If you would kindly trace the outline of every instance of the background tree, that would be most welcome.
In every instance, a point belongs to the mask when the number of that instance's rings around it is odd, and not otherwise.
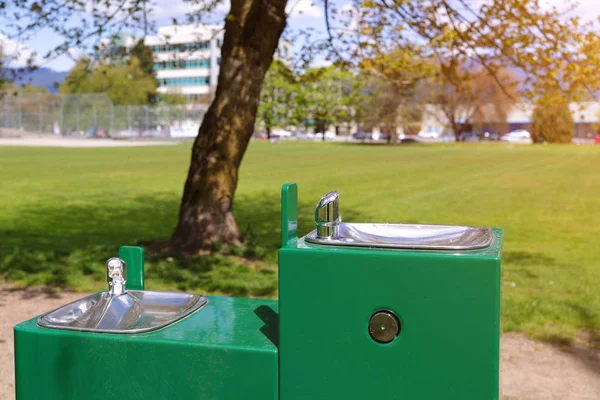
[[[273,60],[264,80],[261,91],[260,103],[257,115],[258,120],[263,123],[268,137],[270,140],[272,128],[278,126],[282,128],[294,122],[293,103],[297,88],[296,79],[292,71],[279,60]]]
[[[544,142],[553,143],[570,143],[574,134],[574,121],[569,106],[569,102],[562,92],[556,90],[552,92],[548,92],[543,95],[536,101],[532,116],[531,133],[532,138],[535,143],[540,143]]]
[[[418,92],[423,82],[431,77],[435,70],[433,61],[422,54],[419,46],[409,45],[410,46],[398,47],[385,54],[376,53],[374,57],[363,60],[360,65],[364,75],[368,76],[369,88],[372,95],[369,107],[368,118],[371,126],[382,122],[388,134],[388,143],[397,143],[397,131],[399,127],[406,128],[418,121],[420,123],[425,98]]]
[[[215,97],[203,120],[193,147],[190,166],[181,204],[178,223],[169,244],[179,251],[190,253],[209,248],[218,242],[239,243],[242,238],[233,215],[233,201],[238,180],[239,167],[254,129],[262,82],[271,63],[281,35],[286,25],[286,0],[232,0],[230,11],[226,18],[224,40],[221,50],[220,70]]]
[[[372,94],[367,105],[367,110],[363,119],[366,130],[369,131],[383,123],[388,136],[388,143],[395,143],[397,140],[396,129],[398,125],[400,106],[403,100],[399,88],[394,83],[376,76],[370,76],[368,81],[369,83],[369,90]]]
[[[363,74],[355,74],[346,72],[344,80],[345,81],[340,101],[340,105],[336,117],[336,122],[344,127],[347,134],[352,134],[351,129],[353,125],[358,124],[365,118],[368,111],[368,106],[372,97],[372,92],[368,86],[368,82]]]
[[[432,93],[431,101],[441,109],[444,117],[458,140],[461,133],[472,130],[474,124],[482,124],[489,121],[497,123],[505,122],[511,107],[517,102],[520,96],[518,89],[518,83],[514,75],[506,70],[498,70],[494,76],[489,71],[478,68],[472,71],[469,66],[453,66],[454,70],[449,72],[447,66],[442,66],[437,81],[431,85]]]
[[[426,104],[421,100],[419,96],[415,96],[414,101],[405,101],[400,107],[399,118],[399,122],[403,132],[408,135],[417,135],[421,131],[422,127],[423,116]]]
[[[362,89],[353,74],[347,70],[334,66],[325,67],[308,69],[300,78],[297,100],[298,113],[304,113],[300,118],[308,122],[313,127],[316,133],[325,133],[331,125],[347,121],[352,119],[357,106],[356,99]],[[325,140],[325,134],[322,139]]]
[[[179,92],[172,92],[168,91],[168,92],[160,94],[160,103],[164,105],[180,105],[187,104],[187,100],[185,96]]]
[[[136,44],[132,47],[129,53],[130,57],[137,59],[139,63],[139,67],[146,75],[151,76],[155,76],[154,65],[154,57],[152,51],[150,47],[145,45],[144,38],[137,40]]]
[[[140,69],[148,76],[155,78],[156,76],[154,69],[154,58],[152,50],[150,47],[145,45],[143,38],[138,40],[134,46],[131,49],[129,54],[131,58],[134,58],[138,60]],[[153,92],[148,92],[148,103],[156,103],[156,94]],[[179,104],[184,104],[182,103],[176,103]]]
[[[148,98],[156,93],[157,84],[155,79],[142,70],[136,57],[132,57],[124,64],[113,65],[103,64],[96,65],[87,58],[81,58],[70,71],[63,83],[59,88],[59,92],[64,94],[93,93],[106,93],[115,105],[140,105],[148,103]]]
[[[28,83],[19,88],[19,94],[22,95],[37,95],[35,94],[44,95],[49,95],[50,91],[45,87],[39,87],[30,83]]]
[[[3,97],[6,92],[6,88],[10,81],[8,77],[6,66],[6,62],[3,50],[3,48],[0,44],[0,99]]]
[[[543,9],[538,0],[509,0],[490,2],[476,2],[439,0],[421,1],[370,0],[357,2],[355,7],[337,11],[330,1],[323,1],[329,38],[315,49],[329,49],[329,56],[353,62],[387,53],[408,43],[420,43],[424,55],[437,58],[440,63],[458,58],[474,60],[494,78],[501,66],[516,66],[532,77],[540,76],[567,82],[562,89],[568,92],[573,82],[591,89],[599,86],[600,39],[590,27],[576,18],[566,19],[558,9]],[[209,248],[217,242],[238,243],[241,237],[232,213],[239,166],[253,131],[260,95],[260,87],[286,23],[286,0],[231,0],[231,7],[226,19],[219,78],[214,100],[204,118],[194,145],[180,210],[178,223],[170,242],[171,246],[181,251],[192,253]],[[0,26],[0,33],[25,40],[43,29],[49,29],[66,39],[45,56],[62,54],[73,48],[85,46],[91,37],[142,26],[147,29],[149,6],[146,0],[92,0],[72,2],[53,0],[32,3],[14,0],[0,2],[0,9],[10,9],[11,18]],[[214,10],[219,0],[190,0],[190,22],[199,20],[198,11]],[[338,31],[329,17],[347,19]],[[79,25],[72,24],[73,18],[78,18]]]

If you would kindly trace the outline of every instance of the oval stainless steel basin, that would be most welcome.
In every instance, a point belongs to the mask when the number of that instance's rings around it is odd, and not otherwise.
[[[307,242],[318,244],[363,247],[379,247],[384,248],[436,250],[471,250],[489,247],[493,239],[493,232],[490,228],[480,227],[436,225],[402,224],[368,223],[340,223],[336,225],[338,229],[335,236],[327,237],[319,237],[316,230],[309,233],[306,237]]]
[[[93,332],[116,333],[143,333],[166,327],[182,319],[203,307],[207,303],[207,299],[203,296],[195,294],[172,292],[127,290],[124,294],[114,295],[108,292],[96,293],[66,305],[43,315],[38,320],[38,324],[44,327],[69,330]]]

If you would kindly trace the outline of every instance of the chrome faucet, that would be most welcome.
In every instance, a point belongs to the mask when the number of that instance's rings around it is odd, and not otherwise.
[[[127,267],[125,261],[117,257],[113,257],[108,260],[106,264],[107,272],[107,282],[109,286],[109,294],[112,296],[117,296],[122,294],[126,292],[125,284],[127,279]]]
[[[333,239],[339,237],[339,226],[342,220],[339,211],[339,195],[338,191],[331,191],[323,196],[318,203],[315,212],[315,220],[317,224],[317,237],[320,239]]]
[[[339,210],[339,191],[331,191],[323,196],[318,202],[315,212],[316,229],[306,235],[306,242],[323,245],[379,248],[435,250],[444,250],[455,251],[481,249],[490,246],[493,241],[494,235],[493,229],[482,227],[432,225],[406,224],[372,223],[355,223],[343,222]]]

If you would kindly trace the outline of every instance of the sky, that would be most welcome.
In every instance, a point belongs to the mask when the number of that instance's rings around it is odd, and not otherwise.
[[[321,0],[290,0],[287,9],[290,14],[285,34],[292,35],[300,30],[310,28],[314,29],[316,35],[324,36],[325,32],[324,14]],[[34,51],[41,55],[61,42],[60,38],[49,31],[42,31],[29,41],[22,43],[7,39],[0,33],[0,40],[3,44],[5,54],[15,53],[15,49],[19,49],[21,54],[18,60],[13,60],[10,64],[11,68],[24,65],[25,59]],[[170,25],[173,17],[182,19],[189,7],[181,0],[154,0],[154,17],[158,26]],[[83,51],[73,49],[70,56],[63,56],[50,60],[43,60],[38,55],[37,60],[38,66],[48,67],[58,71],[64,71],[70,69],[74,63],[74,59]],[[600,17],[600,0],[580,0],[575,14],[588,21]],[[229,8],[229,0],[225,0],[216,12],[212,22],[220,22]],[[548,7],[555,6],[563,10],[569,0],[542,0],[541,3]],[[339,8],[349,4],[352,0],[330,0]],[[299,41],[294,43],[294,49],[297,54],[300,50],[302,45]],[[324,59],[317,59],[315,64],[324,64]],[[477,4],[488,0],[473,0],[472,3]]]
[[[41,67],[45,67],[60,71],[66,71],[73,66],[75,57],[85,52],[77,49],[72,49],[70,56],[65,55],[51,60],[43,60],[41,55],[61,43],[60,37],[48,30],[40,31],[34,38],[25,42],[19,42],[9,39],[0,33],[0,39],[5,54],[13,54],[18,50],[19,58],[10,62],[10,67],[24,66],[27,59],[34,51],[41,56],[36,57],[36,64]],[[322,6],[313,0],[290,0],[287,9],[290,13],[286,35],[303,29],[312,28],[324,34],[325,28],[323,11]],[[154,0],[154,13],[157,26],[171,25],[172,18],[183,18],[189,7],[181,0]],[[210,21],[217,23],[221,22],[229,7],[228,0],[225,0]],[[301,44],[295,44],[295,51],[299,51]],[[338,0],[338,4],[344,4],[349,1]]]

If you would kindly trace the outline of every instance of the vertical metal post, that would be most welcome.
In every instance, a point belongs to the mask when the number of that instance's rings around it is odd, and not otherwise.
[[[39,133],[43,133],[43,116],[42,105],[41,101],[39,101],[38,105],[39,117],[38,115],[39,123]]]
[[[63,101],[61,96],[60,105],[60,117],[59,115],[60,121],[60,131],[61,135],[64,135],[64,120],[63,111],[64,113],[63,106]]]
[[[97,128],[97,117],[95,104],[92,105],[93,113],[93,121],[94,125],[93,129],[96,130]]]
[[[22,129],[23,126],[22,121],[22,100],[19,96],[18,101],[18,117],[17,115],[18,121],[18,128],[21,129]]]
[[[170,136],[170,128],[172,124],[171,125],[170,111],[170,107],[168,106],[165,107],[166,111],[166,115],[165,122],[166,120],[165,132],[165,136]]]
[[[145,130],[148,130],[149,128],[149,110],[148,106],[145,106]]]
[[[128,130],[131,134],[131,107],[129,104],[127,107],[127,122]]]
[[[110,112],[109,132],[109,136],[113,137],[114,125],[114,106],[112,102],[112,100],[109,104]]]
[[[132,246],[123,246],[119,248],[118,257],[126,262],[128,269],[127,288],[133,290],[144,290],[144,250],[142,247]]]
[[[80,106],[79,102],[77,102],[76,115],[76,131],[78,135],[80,131]]]

